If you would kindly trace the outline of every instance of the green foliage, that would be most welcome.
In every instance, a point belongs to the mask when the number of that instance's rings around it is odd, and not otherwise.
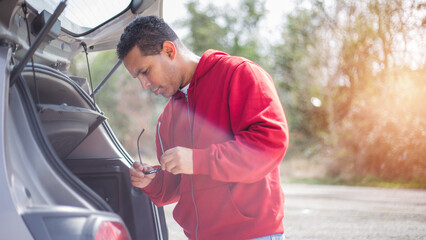
[[[214,49],[227,52],[232,55],[245,57],[258,63],[263,64],[259,43],[257,37],[258,23],[265,16],[264,0],[260,1],[252,0],[246,0],[240,1],[238,6],[234,9],[229,7],[225,9],[212,4],[202,7],[198,1],[193,0],[186,4],[189,14],[189,18],[181,24],[190,29],[190,34],[184,40],[188,47],[198,55],[202,55],[207,49]]]
[[[328,126],[326,108],[322,107],[319,108],[312,105],[311,98],[316,97],[323,98],[325,86],[321,82],[320,77],[323,57],[321,51],[320,25],[323,20],[317,12],[303,9],[297,9],[294,13],[289,15],[282,35],[283,43],[274,47],[275,67],[281,73],[274,76],[278,86],[280,95],[285,109],[292,135],[290,139],[290,144],[293,149],[289,154],[300,152],[310,148],[305,145],[313,145],[322,140],[324,131],[327,131]]]
[[[202,12],[198,9],[199,5],[198,1],[187,2],[187,8],[190,15],[189,19],[183,23],[184,25],[189,26],[190,34],[185,40],[190,46],[192,51],[198,55],[202,55],[202,53],[208,49],[226,50],[223,47],[224,43],[222,42],[225,37],[227,33],[226,28],[219,26],[216,22],[217,15],[219,11],[213,5],[209,5],[206,10]]]
[[[303,144],[303,149],[310,149],[319,143],[336,162],[330,172],[335,177],[344,174],[351,174],[357,177],[371,176],[388,181],[395,179],[410,181],[423,178],[426,174],[426,164],[424,160],[426,153],[426,120],[425,111],[420,109],[426,98],[424,58],[419,57],[418,53],[426,50],[422,44],[425,29],[418,25],[421,19],[418,13],[418,1],[389,1],[373,0],[369,1],[311,1],[311,7],[301,7],[288,16],[283,35],[283,43],[276,47],[276,63],[284,78],[279,85],[283,93],[292,97],[285,103],[294,140],[292,144]],[[307,102],[310,96],[316,96],[324,101],[318,112]],[[419,51],[411,51],[408,46],[419,46]]]
[[[426,174],[426,117],[424,107],[426,100],[426,71],[424,54],[425,18],[421,13],[425,5],[416,0],[396,1],[379,0],[347,1],[333,0],[329,1],[313,0],[303,1],[288,15],[282,30],[282,42],[271,47],[272,52],[264,52],[268,47],[258,40],[259,24],[266,14],[265,0],[240,0],[234,7],[228,6],[221,8],[214,4],[202,5],[199,1],[191,0],[187,5],[189,16],[181,22],[183,28],[189,28],[189,35],[183,39],[186,45],[198,55],[211,48],[249,58],[267,69],[274,79],[290,125],[290,147],[286,157],[298,156],[311,159],[316,155],[325,156],[335,161],[329,165],[327,181],[331,183],[346,181],[358,184],[384,184],[380,181],[392,182],[396,185],[407,180],[415,183],[424,181]],[[123,145],[133,156],[137,155],[135,142],[141,127],[147,129],[143,142],[143,154],[154,156],[154,134],[155,124],[165,102],[140,88],[138,81],[132,79],[122,66],[112,77],[96,98],[97,103],[105,113]],[[114,52],[90,54],[94,87],[100,82],[117,60]],[[84,55],[78,55],[72,66],[71,73],[80,76],[88,76]],[[313,106],[312,97],[321,99],[321,106]]]

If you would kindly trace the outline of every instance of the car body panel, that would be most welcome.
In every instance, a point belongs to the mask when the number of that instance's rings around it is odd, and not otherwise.
[[[31,10],[25,15],[22,6],[23,0],[0,1],[0,101],[0,189],[2,193],[0,197],[0,224],[7,227],[0,228],[0,237],[7,239],[93,239],[100,222],[104,219],[122,224],[129,232],[134,239],[168,239],[163,209],[156,207],[142,191],[131,186],[128,169],[133,161],[115,136],[105,117],[89,94],[90,90],[85,78],[68,76],[67,71],[72,57],[82,51],[81,42],[86,42],[89,51],[98,51],[114,49],[125,26],[139,14],[148,15],[162,15],[162,0],[133,1],[128,10],[82,35],[74,35],[63,29],[57,38],[43,40],[29,63],[11,84],[10,79],[12,70],[29,50],[25,17],[26,16],[30,25],[38,13]],[[31,33],[30,39],[33,43],[36,37]]]
[[[6,190],[11,188],[11,182],[6,171],[6,133],[5,135],[6,127],[6,117],[5,113],[8,105],[9,80],[8,82],[9,74],[9,66],[8,62],[10,61],[11,51],[8,47],[0,47],[0,89],[1,93],[0,104],[0,165],[1,163],[0,172],[0,187],[3,191],[0,195],[0,223],[8,223],[7,227],[0,227],[0,236],[5,239],[32,239],[31,234],[27,231],[21,231],[26,228],[26,226],[20,214],[16,210],[14,197],[11,192]]]

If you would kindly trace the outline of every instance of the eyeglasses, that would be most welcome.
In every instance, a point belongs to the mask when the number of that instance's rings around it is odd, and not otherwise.
[[[141,154],[139,146],[140,139],[143,133],[144,133],[144,129],[142,129],[141,133],[139,135],[137,142],[137,146],[139,158],[139,161],[142,166],[144,166],[144,164],[142,162],[141,158]],[[152,174],[160,171],[163,170],[159,167],[160,168],[154,168],[148,171],[143,171],[144,174]]]

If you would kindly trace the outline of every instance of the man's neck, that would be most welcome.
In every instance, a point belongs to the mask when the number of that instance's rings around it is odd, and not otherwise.
[[[186,49],[184,49],[182,55],[181,53],[182,58],[183,72],[184,74],[182,83],[180,87],[182,88],[186,86],[190,83],[200,60],[200,57],[196,55],[190,51]]]

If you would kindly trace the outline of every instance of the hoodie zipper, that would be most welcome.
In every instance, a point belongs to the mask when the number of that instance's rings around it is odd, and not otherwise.
[[[195,235],[195,239],[198,240],[198,234],[199,220],[198,211],[196,203],[194,194],[193,175],[190,176],[191,188],[191,195],[194,206],[196,218],[196,224]],[[191,123],[190,119],[189,104],[188,95],[189,94],[185,93],[185,99],[187,106],[187,114],[189,127],[190,131],[191,147],[193,147],[193,136]]]

